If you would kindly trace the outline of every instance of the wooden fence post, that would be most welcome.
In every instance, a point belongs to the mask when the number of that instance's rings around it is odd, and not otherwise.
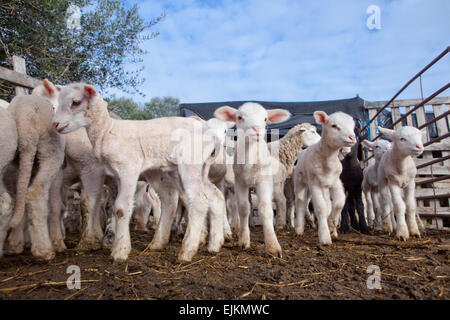
[[[15,71],[19,73],[26,74],[26,70],[25,61],[22,57],[14,56],[12,58],[14,72]],[[24,87],[18,86],[17,85],[15,89],[17,97],[19,95],[25,95],[29,94],[28,91],[29,90]]]

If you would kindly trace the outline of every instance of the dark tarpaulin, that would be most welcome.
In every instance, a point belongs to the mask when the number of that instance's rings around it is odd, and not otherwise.
[[[257,102],[267,109],[273,109],[280,108],[288,110],[292,115],[289,120],[281,123],[268,125],[268,130],[275,129],[280,129],[280,136],[285,135],[289,129],[300,123],[307,122],[316,125],[313,115],[314,111],[320,110],[330,114],[337,111],[342,111],[352,116],[356,120],[364,121],[368,120],[368,113],[364,106],[364,100],[358,97],[348,99],[324,101],[306,102],[275,102],[253,101],[238,101],[226,102],[204,103],[182,103],[179,107],[180,116],[186,117],[195,115],[207,120],[214,117],[214,111],[218,108],[225,105],[236,108],[240,107],[244,102]]]

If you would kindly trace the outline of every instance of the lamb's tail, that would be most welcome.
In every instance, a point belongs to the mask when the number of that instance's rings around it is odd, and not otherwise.
[[[25,210],[25,206],[26,202],[27,192],[31,176],[33,164],[37,149],[37,141],[28,141],[28,144],[23,148],[19,147],[20,154],[19,163],[19,170],[17,182],[15,211],[9,224],[11,228],[17,227],[20,223],[22,221]]]

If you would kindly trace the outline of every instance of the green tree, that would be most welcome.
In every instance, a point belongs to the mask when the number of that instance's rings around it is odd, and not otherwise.
[[[123,97],[119,98],[114,97],[107,99],[108,103],[108,109],[124,119],[135,120],[145,120],[154,118],[174,116],[178,115],[178,110],[179,100],[172,97],[162,97],[164,98],[156,97],[152,98],[151,101],[142,105],[135,102],[132,99]]]
[[[144,110],[153,118],[176,116],[178,115],[178,109],[180,100],[169,96],[164,98],[156,97],[152,98],[151,101],[144,104]]]
[[[121,0],[1,0],[0,5],[0,65],[11,68],[11,55],[18,55],[25,58],[28,75],[39,78],[47,78],[61,85],[82,80],[103,89],[114,87],[130,93],[140,93],[138,88],[145,79],[142,76],[142,58],[147,52],[141,48],[142,43],[159,35],[149,30],[163,18],[164,14],[148,21],[140,17],[137,5],[127,8]],[[80,28],[68,28],[68,5],[77,5],[81,11]],[[134,70],[129,70],[130,65],[136,66]]]

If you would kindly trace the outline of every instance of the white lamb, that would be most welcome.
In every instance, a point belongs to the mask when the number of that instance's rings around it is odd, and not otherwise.
[[[375,163],[365,168],[363,172],[364,176],[362,184],[362,190],[365,196],[366,201],[367,217],[368,226],[379,230],[382,226],[382,221],[380,211],[378,187],[377,174],[379,163],[383,154],[392,147],[389,141],[383,139],[379,139],[374,142],[366,140],[362,141],[363,145],[373,151]]]
[[[214,145],[208,144],[198,158],[190,163],[186,163],[185,149],[182,138],[198,131],[199,121],[193,119],[177,117],[155,119],[143,121],[117,120],[110,117],[107,110],[107,105],[94,87],[86,84],[76,83],[66,86],[61,92],[59,98],[59,106],[53,120],[53,126],[61,134],[69,133],[83,126],[87,128],[87,134],[93,146],[95,155],[104,162],[110,172],[116,177],[118,184],[118,194],[114,210],[117,221],[116,232],[111,254],[115,261],[122,261],[126,260],[131,250],[129,226],[133,208],[133,200],[138,179],[140,174],[148,170],[163,170],[175,172],[179,175],[181,189],[184,193],[188,211],[189,221],[179,257],[180,261],[190,261],[197,251],[200,241],[201,228],[208,209],[208,197],[210,189],[216,187],[204,178],[205,163],[209,158],[214,149]],[[223,219],[220,213],[212,209],[211,219],[212,237],[207,249],[211,252],[218,252],[223,244]],[[216,202],[222,202],[225,211],[225,204],[224,199],[219,197]]]
[[[63,163],[65,142],[63,137],[54,132],[52,127],[53,107],[49,100],[33,94],[34,95],[23,95],[14,97],[8,108],[16,123],[18,136],[19,164],[15,210],[9,225],[13,228],[8,238],[8,244],[14,253],[20,253],[24,247],[23,222],[25,208],[31,242],[31,251],[34,256],[48,260],[54,258],[54,249],[50,240],[48,228],[48,206],[50,189]],[[33,166],[39,162],[38,171],[30,183]]]
[[[273,171],[271,157],[266,141],[264,140],[266,124],[271,123],[278,123],[286,120],[290,117],[290,113],[286,110],[278,109],[267,110],[257,103],[248,102],[243,104],[238,110],[228,106],[224,106],[215,110],[215,115],[218,119],[235,122],[237,129],[237,142],[235,148],[233,169],[235,177],[235,194],[240,217],[239,240],[239,245],[245,248],[250,248],[249,216],[250,212],[249,193],[249,188],[255,187],[258,198],[258,213],[261,218],[264,232],[265,248],[271,254],[281,256],[281,247],[278,242],[274,229],[272,201],[273,197],[273,175],[277,173]]]
[[[391,201],[396,221],[396,238],[406,241],[410,235],[420,237],[420,233],[416,219],[415,178],[417,170],[412,156],[418,156],[423,153],[422,133],[419,129],[409,126],[405,126],[395,131],[379,127],[380,132],[392,140],[392,148],[384,153],[380,161],[377,172],[378,186],[381,197],[381,215],[384,217],[390,214]],[[406,222],[405,219],[405,211],[406,213]]]
[[[162,172],[159,170],[153,170],[145,173],[146,178],[158,194],[161,200],[161,217],[154,237],[149,247],[152,250],[161,250],[169,241],[173,222],[176,216],[175,224],[174,228],[178,227],[181,220],[182,206],[187,207],[187,198],[178,186],[179,177],[176,172]],[[203,172],[205,181],[212,186],[209,181],[211,169],[215,164],[218,156],[222,156],[223,145],[225,138],[226,130],[232,125],[214,118],[207,121],[197,118],[192,117],[193,120],[197,121],[201,124],[203,133],[207,137],[212,137],[215,144],[214,156],[210,157],[207,162]],[[210,212],[219,212],[221,215],[224,229],[222,234],[229,234],[229,226],[226,217],[226,212],[225,207],[222,207],[224,196],[222,192],[216,187],[207,189],[207,195],[210,201],[208,205]],[[201,240],[203,240],[206,233],[205,223],[202,225]],[[210,233],[210,238],[216,236],[213,229]],[[185,219],[189,222],[189,214]]]
[[[322,137],[320,141],[299,153],[298,159],[294,171],[294,186],[296,201],[296,217],[295,230],[297,234],[302,235],[304,231],[305,216],[310,196],[314,206],[314,213],[317,219],[318,225],[319,242],[322,244],[331,244],[330,230],[333,237],[337,237],[337,228],[340,215],[345,202],[345,195],[343,185],[339,178],[342,171],[342,165],[338,157],[341,147],[350,147],[356,143],[356,138],[354,132],[355,123],[352,117],[342,112],[336,112],[328,116],[324,111],[315,111],[314,115],[316,122],[322,126]]]
[[[3,178],[8,166],[13,160],[15,156],[18,144],[18,136],[15,121],[6,109],[0,108],[0,125],[2,132],[0,136],[0,214],[0,257],[3,257],[3,250],[4,242],[6,238],[10,219],[13,212],[13,200],[11,196],[8,192],[3,181]]]
[[[304,148],[307,148],[320,140],[320,136],[317,132],[316,127],[308,123],[302,123],[291,128],[285,136],[279,140],[269,143],[269,148],[272,155],[279,159],[286,172],[286,178],[284,182],[284,193],[287,210],[278,210],[280,206],[275,195],[275,199],[277,206],[276,227],[284,227],[286,223],[286,211],[291,222],[292,228],[294,225],[295,210],[294,203],[294,189],[292,175],[295,163],[298,157],[298,153]]]

